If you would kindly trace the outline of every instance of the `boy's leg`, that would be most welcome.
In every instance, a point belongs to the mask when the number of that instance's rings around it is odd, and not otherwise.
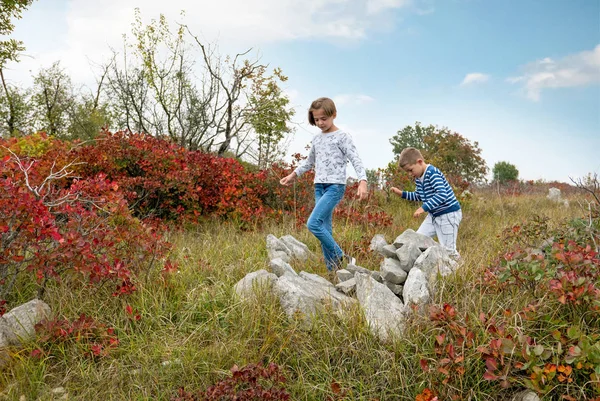
[[[447,249],[451,256],[460,257],[456,247],[459,225],[462,219],[462,210],[448,213],[437,217],[433,220],[439,243]]]
[[[338,266],[339,260],[344,256],[343,252],[333,238],[332,233],[331,223],[333,211],[335,207],[342,199],[345,191],[345,185],[341,184],[316,184],[315,189],[315,194],[316,204],[307,222],[307,227],[312,234],[320,240],[326,264],[328,270],[335,270]],[[322,188],[322,192],[318,194],[317,189],[317,185]]]
[[[433,223],[431,214],[428,213],[425,219],[422,223],[417,231],[417,233],[422,234],[428,236],[432,238],[436,235],[436,230]]]

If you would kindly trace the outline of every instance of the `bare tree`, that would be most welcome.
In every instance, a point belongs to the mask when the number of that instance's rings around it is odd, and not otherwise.
[[[257,116],[266,117],[274,115],[288,120],[292,113],[282,114],[278,111],[270,111],[266,109],[277,104],[287,105],[288,101],[276,84],[284,77],[278,69],[272,77],[266,76],[267,66],[260,63],[258,59],[251,61],[245,58],[251,50],[221,60],[214,47],[200,41],[185,25],[179,25],[178,30],[173,32],[163,16],[147,25],[143,25],[138,9],[132,31],[135,41],[125,44],[121,57],[114,51],[107,78],[112,94],[112,109],[115,115],[115,123],[118,127],[168,138],[188,149],[215,152],[221,156],[232,151],[236,157],[254,154],[257,142],[268,143],[271,149],[268,153],[273,154],[274,142],[281,139],[278,135],[265,136],[264,131],[259,139]],[[186,30],[193,39],[193,47],[186,43]],[[194,58],[193,50],[198,50],[202,53],[199,59]],[[284,103],[272,101],[274,96],[285,99]]]
[[[600,249],[597,241],[600,240],[600,180],[597,173],[590,173],[587,177],[574,179],[571,176],[570,179],[576,187],[591,196],[592,201],[586,201],[586,204],[579,203],[588,215],[588,221],[586,225],[586,228],[590,235],[591,239],[594,244],[596,252],[600,252]]]
[[[34,85],[32,97],[33,106],[39,115],[38,128],[47,132],[51,135],[58,136],[65,136],[68,124],[68,110],[74,99],[72,83],[70,78],[60,66],[60,62],[54,62],[52,66],[46,69],[41,69],[38,74],[34,77]]]

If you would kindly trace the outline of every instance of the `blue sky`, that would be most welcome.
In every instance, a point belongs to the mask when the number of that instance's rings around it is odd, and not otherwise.
[[[26,42],[27,54],[19,65],[10,65],[9,77],[15,82],[26,82],[30,73],[59,59],[77,82],[90,82],[92,75],[88,62],[102,62],[109,53],[109,46],[119,47],[133,19],[133,8],[139,6],[145,21],[164,13],[171,21],[183,21],[206,40],[218,44],[221,53],[236,53],[252,47],[266,64],[281,67],[289,79],[285,86],[295,108],[297,129],[290,143],[289,153],[303,150],[317,130],[305,123],[306,110],[313,99],[322,96],[333,97],[338,106],[337,125],[352,134],[367,168],[384,167],[393,157],[389,140],[399,129],[416,121],[447,127],[478,143],[490,168],[499,160],[516,164],[522,179],[566,180],[600,170],[600,1],[590,0],[249,0],[195,1],[173,0],[168,3],[150,0],[106,0],[94,2],[83,0],[47,0],[35,2],[18,23],[14,36]],[[182,9],[187,11],[183,20],[178,13]]]

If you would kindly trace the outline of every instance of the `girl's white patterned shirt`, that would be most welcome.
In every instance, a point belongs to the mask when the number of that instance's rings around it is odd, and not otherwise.
[[[346,172],[347,161],[351,162],[358,177],[358,180],[366,180],[366,172],[352,139],[348,133],[342,130],[338,130],[330,133],[322,133],[315,135],[311,141],[312,145],[310,149],[308,157],[296,168],[295,172],[298,177],[314,167],[315,173],[314,183],[325,183],[346,184],[347,177]]]

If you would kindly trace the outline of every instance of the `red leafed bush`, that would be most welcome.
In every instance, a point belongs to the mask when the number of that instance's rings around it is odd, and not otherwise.
[[[290,400],[290,395],[283,386],[286,380],[277,364],[272,363],[265,367],[260,364],[250,364],[240,368],[235,364],[231,369],[231,376],[206,389],[207,390],[194,393],[186,391],[183,387],[178,390],[177,395],[171,398],[172,401],[259,401],[267,400],[280,401],[285,401]]]
[[[164,219],[179,220],[186,219],[195,220],[200,216],[214,215],[238,219],[248,222],[263,218],[267,212],[263,200],[266,194],[266,190],[262,183],[265,179],[263,173],[256,174],[245,170],[242,164],[232,158],[221,158],[211,154],[189,151],[171,142],[148,135],[125,132],[110,133],[105,131],[96,143],[74,150],[77,159],[86,163],[78,166],[78,172],[84,176],[90,176],[102,172],[111,180],[117,182],[133,210],[135,215],[141,217],[152,216]]]
[[[106,356],[119,345],[118,337],[114,334],[114,329],[96,321],[96,320],[83,314],[78,318],[71,321],[65,319],[47,320],[43,320],[35,326],[39,348],[34,349],[31,353],[31,357],[40,357],[51,355],[55,347],[60,344],[75,345],[84,356],[93,357],[91,358]]]
[[[146,224],[132,216],[117,183],[109,180],[101,174],[84,179],[75,179],[70,169],[75,165],[51,163],[44,157],[54,157],[52,144],[45,147],[46,153],[40,154],[35,158],[15,153],[22,151],[13,144],[0,142],[0,217],[0,298],[6,298],[20,274],[29,271],[35,274],[42,293],[47,280],[83,277],[92,285],[111,281],[117,285],[115,295],[129,293],[135,289],[132,281],[137,273],[151,269],[154,263],[165,258],[170,248],[169,244],[163,241],[154,225]]]

